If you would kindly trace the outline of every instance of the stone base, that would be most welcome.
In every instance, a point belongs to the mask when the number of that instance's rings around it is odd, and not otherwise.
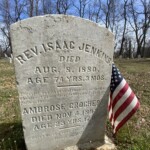
[[[78,146],[73,146],[65,148],[64,150],[117,150],[116,147],[110,139],[106,136],[105,137],[105,143],[104,144],[97,142],[96,142],[92,144],[86,144],[83,146],[80,147],[82,148],[78,148]],[[103,145],[99,147],[98,145]],[[95,149],[93,148],[90,147],[95,147]],[[88,148],[89,147],[91,148]]]
[[[106,136],[105,137],[105,144],[104,144],[101,146],[96,148],[96,150],[117,150],[116,147],[110,139]]]

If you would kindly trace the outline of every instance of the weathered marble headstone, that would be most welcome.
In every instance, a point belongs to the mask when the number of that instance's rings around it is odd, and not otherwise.
[[[107,105],[109,97],[109,90],[113,53],[113,48],[114,44],[113,39],[113,35],[106,29],[90,21],[71,16],[57,15],[48,15],[44,16],[36,17],[21,21],[12,25],[11,28],[11,36],[13,51],[16,74],[17,85],[19,94],[25,141],[28,150],[61,150],[74,145],[81,148],[89,148],[102,145],[104,141],[106,116],[107,116]]]

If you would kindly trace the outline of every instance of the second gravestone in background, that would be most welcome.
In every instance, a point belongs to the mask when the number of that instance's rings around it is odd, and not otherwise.
[[[44,16],[36,17],[16,23],[11,26],[11,35],[15,66],[17,83],[19,93],[19,97],[23,122],[24,135],[26,144],[28,150],[60,150],[70,146],[76,145],[79,147],[84,147],[89,148],[93,146],[102,145],[104,141],[106,117],[107,115],[107,105],[109,97],[109,90],[113,53],[113,35],[107,29],[103,28],[92,22],[83,19],[70,16],[56,15],[48,15]]]

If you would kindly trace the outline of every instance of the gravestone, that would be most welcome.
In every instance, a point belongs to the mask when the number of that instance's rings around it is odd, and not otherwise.
[[[19,95],[24,134],[26,146],[28,150],[61,150],[73,146],[83,149],[88,149],[102,145],[104,143],[105,127],[107,112],[107,107],[109,96],[109,88],[111,76],[114,43],[112,33],[105,29],[90,21],[72,16],[58,15],[47,15],[32,18],[15,23],[16,24],[11,25],[11,37],[16,75],[16,79]]]

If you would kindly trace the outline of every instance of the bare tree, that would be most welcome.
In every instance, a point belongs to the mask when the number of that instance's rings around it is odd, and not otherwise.
[[[29,15],[29,17],[33,17],[34,15],[34,0],[28,0],[28,4],[29,2],[28,6],[28,10],[27,11]]]
[[[47,1],[49,0],[41,0],[42,10],[42,14],[51,14],[52,12],[52,6],[53,8],[52,1],[51,0]]]
[[[58,14],[66,14],[71,5],[71,1],[69,0],[56,0],[56,9]]]
[[[130,0],[130,4],[129,11],[130,13],[129,22],[135,34],[137,45],[137,56],[140,55],[141,57],[142,51],[142,46],[145,46],[145,41],[147,32],[150,26],[150,1],[142,0],[139,1],[141,2],[139,7],[141,7],[139,11],[136,4],[136,1],[134,0]]]
[[[8,0],[3,0],[3,2],[2,0],[0,4],[1,12],[2,22],[3,24],[0,29],[2,34],[5,38],[4,41],[6,40],[8,42],[5,42],[5,50],[6,52],[9,47],[10,46],[11,46],[10,42],[9,29],[12,19],[10,15],[10,4]]]
[[[141,2],[143,6],[144,10],[143,8],[144,21],[142,29],[143,31],[143,40],[142,38],[143,42],[142,45],[143,49],[142,50],[142,55],[144,53],[146,44],[146,36],[148,32],[148,30],[150,26],[150,1],[148,2],[145,0],[141,0]]]
[[[128,0],[124,0],[123,13],[124,24],[123,27],[124,25],[123,30],[121,44],[119,54],[120,55],[122,55],[123,51],[123,47],[125,39],[126,30],[127,26],[127,5],[128,7],[127,3],[128,5]]]
[[[102,7],[103,12],[104,16],[103,14],[103,19],[102,20],[105,25],[106,28],[109,28],[110,26],[110,20],[111,6],[112,0],[106,0],[106,3],[103,2]]]
[[[88,3],[91,1],[87,0],[78,0],[76,1],[72,0],[72,3],[73,5],[77,11],[77,15],[81,17],[82,18],[84,18],[86,14],[86,9],[88,5]]]
[[[101,20],[102,15],[101,12],[101,7],[102,3],[101,0],[94,0],[94,2],[93,3],[89,3],[88,6],[88,18],[93,21],[97,23],[99,23]]]
[[[120,12],[121,10],[120,5],[120,1],[118,0],[105,0],[107,1],[102,1],[102,11],[103,15],[102,20],[105,25],[105,27],[111,29],[112,33],[114,30],[114,26],[115,28],[116,23],[120,21]]]
[[[36,0],[35,5],[35,15],[38,16],[39,14],[39,4],[40,0]]]
[[[15,22],[19,20],[21,20],[21,16],[24,11],[24,7],[26,6],[26,1],[24,0],[0,0],[0,15],[2,26],[1,24],[0,31],[4,37],[5,47],[5,51],[8,51],[6,50],[11,49],[10,32],[9,33],[10,29],[10,25]]]

